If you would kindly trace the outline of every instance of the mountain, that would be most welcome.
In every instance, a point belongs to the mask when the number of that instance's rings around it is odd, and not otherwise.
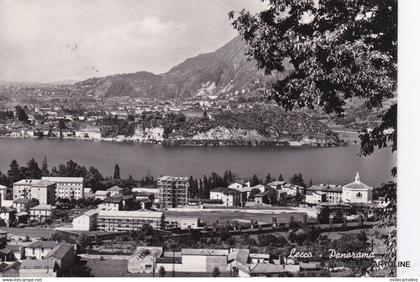
[[[244,54],[245,50],[245,45],[238,36],[228,43],[214,52],[200,55],[186,60],[182,63],[172,68],[168,72],[159,75],[144,71],[126,74],[120,74],[99,78],[93,78],[76,83],[75,87],[84,92],[101,97],[123,96],[138,97],[161,98],[175,98],[180,97],[184,98],[202,95],[215,95],[226,92],[233,92],[237,91],[244,92],[251,91],[257,87],[258,83],[266,78],[257,68],[255,62],[249,60]]]

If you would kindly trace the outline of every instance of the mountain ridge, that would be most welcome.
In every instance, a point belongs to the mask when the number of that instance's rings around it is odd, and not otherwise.
[[[197,95],[239,91],[250,91],[254,83],[266,78],[262,71],[258,69],[255,62],[249,60],[244,53],[246,48],[240,37],[236,37],[214,52],[201,54],[194,57],[188,58],[181,63],[171,68],[168,72],[160,74],[156,74],[146,71],[141,71],[132,73],[118,74],[97,78],[90,78],[86,80],[75,83],[75,87],[88,93],[101,97],[115,97],[122,96],[137,97],[160,98],[166,99],[175,98],[186,98],[193,97]]]

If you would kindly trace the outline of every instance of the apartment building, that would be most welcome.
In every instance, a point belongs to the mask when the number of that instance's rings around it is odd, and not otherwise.
[[[138,210],[134,211],[100,211],[98,215],[98,221],[97,226],[98,230],[113,231],[123,231],[140,230],[144,224],[148,224],[155,228],[160,228],[162,224],[163,220],[163,213],[161,212],[143,211]]]
[[[166,209],[164,208],[169,208],[182,207],[186,206],[188,202],[188,197],[189,181],[188,177],[161,176],[163,177],[158,178],[158,184],[160,199],[161,208]]]
[[[84,198],[84,186],[83,181],[84,181],[83,177],[42,177],[42,180],[46,180],[48,181],[55,182],[56,184],[56,198],[66,198],[70,199],[74,198],[75,199],[79,199]]]

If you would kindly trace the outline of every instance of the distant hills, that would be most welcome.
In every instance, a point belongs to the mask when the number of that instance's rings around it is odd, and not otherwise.
[[[228,92],[250,92],[263,80],[267,79],[260,70],[257,69],[255,62],[249,61],[245,54],[245,45],[238,36],[228,43],[214,52],[200,55],[186,60],[182,63],[172,68],[167,72],[159,75],[144,71],[133,73],[112,75],[100,78],[92,78],[76,83],[75,87],[82,91],[95,96],[104,97],[126,96],[135,97],[164,98],[184,98],[203,95],[213,95]]]

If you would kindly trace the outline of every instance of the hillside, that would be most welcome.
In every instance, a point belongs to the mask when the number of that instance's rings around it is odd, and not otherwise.
[[[166,73],[158,75],[148,72],[143,71],[134,73],[113,75],[101,78],[92,78],[75,84],[77,89],[96,96],[103,97],[121,96],[159,98],[174,98],[181,97],[183,98],[206,94],[216,94],[226,92],[243,91],[250,91],[257,80],[258,81],[266,79],[261,72],[257,68],[254,62],[249,61],[244,54],[245,50],[245,46],[238,36],[231,41],[213,53],[203,54],[189,59],[171,69]]]

